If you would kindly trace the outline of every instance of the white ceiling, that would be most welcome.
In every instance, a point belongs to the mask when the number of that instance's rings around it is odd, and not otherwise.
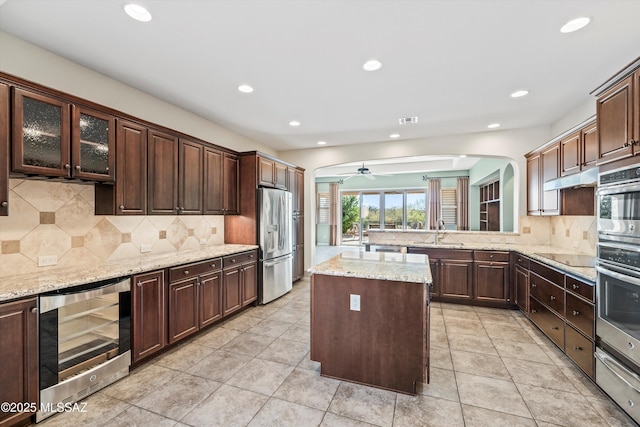
[[[277,150],[316,147],[317,140],[325,140],[329,146],[388,140],[391,133],[400,133],[401,139],[484,131],[489,123],[498,122],[506,129],[549,124],[592,97],[588,93],[640,54],[640,1],[510,0],[416,0],[412,1],[308,0],[138,0],[154,15],[150,23],[135,22],[123,13],[124,0],[9,0],[0,2],[0,29],[273,147]],[[592,18],[592,24],[577,33],[561,34],[558,29],[569,19],[585,15]],[[361,65],[372,57],[384,62],[381,71],[364,72]],[[419,116],[418,124],[399,126],[398,117]],[[235,88],[244,82],[256,88],[252,94],[240,94]],[[522,88],[532,91],[528,97],[513,99],[508,94]],[[303,123],[296,129],[287,124],[293,119]]]

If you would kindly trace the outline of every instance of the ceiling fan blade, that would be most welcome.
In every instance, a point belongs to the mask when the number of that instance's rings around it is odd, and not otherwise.
[[[354,177],[354,176],[358,176],[356,175],[351,175],[342,179],[344,180],[342,181],[345,181]]]
[[[370,180],[375,180],[375,177],[371,174],[362,174],[364,177]]]
[[[372,173],[372,175],[383,176],[394,176],[393,174],[387,173]]]

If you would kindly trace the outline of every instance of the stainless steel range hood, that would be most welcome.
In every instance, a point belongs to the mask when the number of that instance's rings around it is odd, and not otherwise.
[[[595,187],[597,184],[598,168],[594,167],[578,173],[557,178],[545,182],[543,186],[543,190],[546,191],[582,187]]]

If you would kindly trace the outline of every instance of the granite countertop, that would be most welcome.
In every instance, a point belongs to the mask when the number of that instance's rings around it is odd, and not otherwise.
[[[594,256],[590,254],[583,254],[548,245],[533,245],[494,243],[442,243],[438,244],[430,243],[401,243],[392,241],[385,243],[375,243],[371,246],[380,245],[391,246],[414,247],[441,249],[491,250],[500,251],[515,251],[532,259],[546,264],[561,270],[567,273],[578,276],[589,281],[595,282],[597,275],[595,266],[583,267],[568,265],[540,255],[538,254],[575,255],[579,255]]]
[[[357,250],[347,250],[322,263],[318,264],[311,268],[311,274],[317,274],[383,280],[431,284],[432,280],[428,257],[426,255],[376,252],[361,252]]]
[[[43,268],[42,272],[0,277],[0,301],[35,295],[46,292],[78,285],[85,284],[118,277],[123,277],[155,270],[214,258],[250,250],[257,249],[257,245],[222,244],[224,245],[208,246],[201,249],[155,255],[141,255],[140,257],[110,261],[97,265],[74,268]]]

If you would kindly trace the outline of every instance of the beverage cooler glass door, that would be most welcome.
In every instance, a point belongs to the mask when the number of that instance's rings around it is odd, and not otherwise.
[[[639,278],[598,266],[597,292],[598,298],[598,314],[596,322],[596,331],[600,339],[613,347],[628,358],[634,363],[640,366],[640,282]]]

